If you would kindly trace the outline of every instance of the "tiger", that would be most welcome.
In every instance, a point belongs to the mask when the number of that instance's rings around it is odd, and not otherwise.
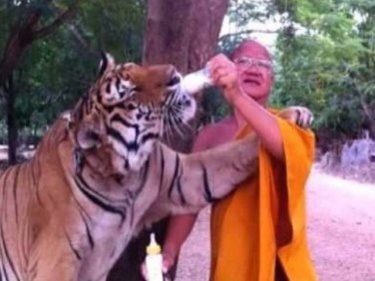
[[[101,60],[98,78],[70,111],[63,113],[48,130],[40,142],[33,158],[27,162],[9,168],[0,176],[0,281],[105,281],[110,270],[133,236],[152,223],[171,214],[196,213],[210,203],[225,196],[233,190],[235,186],[257,170],[257,153],[258,141],[255,135],[205,152],[189,154],[183,154],[172,150],[160,140],[165,128],[187,123],[195,114],[197,105],[193,94],[184,92],[181,87],[181,74],[171,65],[138,65],[134,63],[116,63],[112,55],[106,54]],[[310,113],[296,106],[283,112],[284,117],[292,122],[308,123]]]

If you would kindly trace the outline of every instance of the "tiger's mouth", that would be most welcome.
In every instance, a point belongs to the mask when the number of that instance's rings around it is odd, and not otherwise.
[[[193,93],[187,92],[182,85],[183,78],[181,74],[176,71],[171,78],[167,85],[167,90],[169,93],[163,107],[162,134],[168,137],[167,139],[176,133],[182,136],[185,135],[186,129],[191,130],[189,126],[189,121],[193,119],[196,113],[197,109],[197,104]]]
[[[166,114],[171,117],[178,118],[184,123],[186,123],[192,119],[195,115],[197,107],[196,105],[196,101],[194,96],[197,92],[187,92],[183,86],[184,79],[182,75],[177,71],[175,71],[167,85],[168,90],[172,92],[166,100],[166,107],[167,109]]]

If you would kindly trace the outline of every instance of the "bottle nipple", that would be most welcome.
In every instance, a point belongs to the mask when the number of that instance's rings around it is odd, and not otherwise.
[[[159,254],[161,253],[161,249],[160,245],[156,242],[155,235],[156,234],[152,233],[150,235],[150,242],[148,246],[146,248],[146,253],[149,255],[154,255]]]
[[[181,86],[184,91],[190,94],[194,94],[204,89],[212,86],[213,82],[208,68],[206,65],[206,67],[202,69],[184,76],[181,82]]]

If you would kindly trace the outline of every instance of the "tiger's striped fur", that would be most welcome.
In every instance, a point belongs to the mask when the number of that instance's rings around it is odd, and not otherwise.
[[[195,102],[192,97],[182,92],[179,87],[179,75],[172,66],[138,66],[134,64],[115,64],[112,58],[108,56],[103,61],[101,75],[98,80],[72,111],[59,118],[43,138],[34,157],[29,162],[9,168],[0,176],[0,281],[104,281],[113,265],[133,235],[146,225],[172,213],[195,213],[214,200],[223,197],[257,168],[257,141],[254,135],[244,140],[198,154],[185,155],[173,151],[158,141],[165,125],[186,122],[195,113]]]

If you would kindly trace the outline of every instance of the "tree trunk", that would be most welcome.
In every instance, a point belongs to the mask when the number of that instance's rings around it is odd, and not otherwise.
[[[155,0],[149,0],[143,55],[143,63],[149,64],[169,63],[175,65],[179,71],[184,74],[202,68],[209,59],[215,52],[223,18],[228,8],[229,0],[204,0],[199,1],[187,0],[178,0],[180,1],[168,0],[161,1]],[[191,150],[192,139],[194,134],[192,130],[183,130],[183,135],[174,134],[171,138],[165,138],[168,145],[179,151],[187,152]],[[195,127],[194,121],[191,127]]]
[[[184,74],[203,67],[208,60],[215,52],[223,18],[228,8],[229,0],[202,0],[198,1],[194,0],[165,0],[161,1],[157,0],[148,0],[147,13],[146,32],[144,41],[143,58],[143,64],[152,64],[169,63],[175,65],[180,72]],[[124,280],[125,276],[127,281],[137,281],[142,280],[139,269],[142,262],[145,256],[145,248],[149,241],[149,232],[145,231],[136,239],[130,245],[114,268],[109,277],[108,281],[117,281]],[[184,136],[174,136],[167,142],[170,146],[177,150],[186,152],[190,151],[194,133],[193,130],[184,130]],[[167,220],[164,220],[152,228],[156,234],[158,241],[163,242],[165,235]]]
[[[178,0],[180,1],[168,0],[161,1],[155,0],[148,0],[148,6],[146,28],[143,55],[143,62],[148,64],[163,63],[170,63],[176,66],[180,72],[184,73],[201,68],[215,52],[222,21],[228,7],[229,0],[203,0],[199,1],[187,0]]]

